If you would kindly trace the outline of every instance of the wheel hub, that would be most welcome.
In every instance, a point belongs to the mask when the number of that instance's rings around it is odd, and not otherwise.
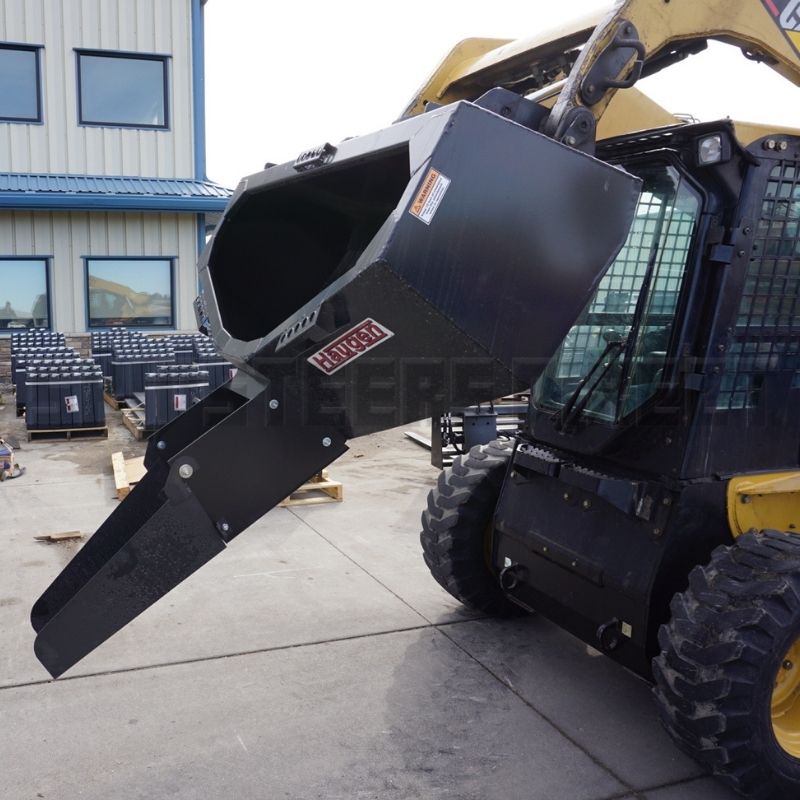
[[[800,639],[798,639],[789,650],[780,664],[775,679],[775,684],[772,696],[771,709],[773,732],[780,746],[790,755],[800,759]]]

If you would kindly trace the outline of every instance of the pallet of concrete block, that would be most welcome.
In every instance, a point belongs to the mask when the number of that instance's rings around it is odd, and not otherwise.
[[[63,333],[52,331],[45,329],[28,329],[23,331],[17,332],[11,334],[11,353],[21,347],[38,347],[63,346],[65,342],[65,337]]]
[[[193,362],[197,368],[209,371],[209,391],[213,391],[231,379],[237,370],[219,353],[212,341],[205,337],[201,337],[195,340]]]
[[[26,377],[28,369],[49,366],[73,365],[79,358],[78,354],[74,349],[61,345],[43,346],[18,347],[11,357],[11,365],[12,381],[15,387],[17,416],[21,416],[25,409],[26,403]]]
[[[206,339],[201,333],[193,333],[191,334],[171,334],[160,340],[172,347],[175,354],[175,364],[182,365],[189,365],[193,363],[196,342],[200,342]]]
[[[112,396],[117,400],[133,397],[144,392],[144,386],[145,374],[154,372],[157,366],[174,364],[175,356],[174,351],[170,345],[158,343],[154,340],[132,345],[115,345],[112,352],[111,366],[112,378],[111,382]]]
[[[105,405],[103,399],[103,380],[100,368],[90,359],[85,359],[82,363],[66,365],[42,367],[28,370],[26,377],[26,425],[29,441],[34,438],[71,438],[78,435],[92,435],[107,436],[107,428],[105,424]]]
[[[102,331],[95,331],[91,333],[91,354],[100,367],[105,380],[110,382],[112,377],[111,362],[114,346],[134,345],[146,340],[141,332],[128,330],[123,327]]]
[[[152,431],[162,427],[193,406],[209,393],[209,372],[192,365],[157,366],[155,372],[145,374],[145,428]]]

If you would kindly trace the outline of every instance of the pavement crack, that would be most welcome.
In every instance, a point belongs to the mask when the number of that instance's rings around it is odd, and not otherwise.
[[[248,656],[266,653],[280,652],[321,645],[375,638],[409,632],[426,630],[468,623],[475,620],[455,620],[444,623],[407,626],[368,633],[343,636],[253,649],[150,664],[104,670],[70,676],[64,676],[57,679],[46,679],[27,681],[0,686],[0,692],[8,690],[51,684],[56,684],[93,678],[153,670]]]
[[[606,772],[622,786],[626,787],[624,791],[606,799],[634,797],[638,800],[642,797],[641,790],[634,787],[595,755],[589,751],[549,716],[535,706],[508,681],[474,655],[438,625],[432,626],[469,658],[510,691],[533,712],[554,729],[563,737],[582,752],[598,767]]]
[[[330,546],[356,567],[397,599],[410,610],[428,623],[429,627],[437,624],[427,617],[391,588],[356,560],[329,538],[321,532],[305,519],[297,514],[292,507],[287,508],[295,517],[299,521],[306,526]]]

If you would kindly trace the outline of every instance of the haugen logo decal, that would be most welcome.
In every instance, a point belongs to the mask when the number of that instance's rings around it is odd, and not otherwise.
[[[306,360],[327,375],[331,375],[344,366],[393,336],[393,332],[369,317],[342,335]]]

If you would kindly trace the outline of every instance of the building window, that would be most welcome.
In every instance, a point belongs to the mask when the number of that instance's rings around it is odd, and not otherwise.
[[[88,294],[88,324],[90,328],[121,326],[142,327],[174,327],[173,286],[173,259],[140,259],[86,258],[86,282]]]
[[[19,122],[41,122],[41,107],[39,61],[39,48],[31,46],[0,44],[0,120]]]
[[[48,260],[39,258],[0,258],[0,330],[7,331],[36,327],[50,327],[48,279]]]
[[[80,124],[121,127],[154,128],[166,129],[169,123],[168,112],[167,58],[162,56],[151,56],[88,51],[80,51],[78,55],[78,76],[79,118]]]

